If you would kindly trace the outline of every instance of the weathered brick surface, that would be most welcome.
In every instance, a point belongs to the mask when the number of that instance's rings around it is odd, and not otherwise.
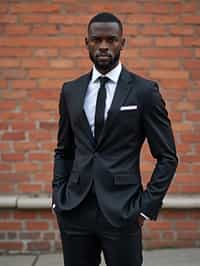
[[[84,37],[86,33],[87,23],[91,16],[100,11],[110,11],[116,13],[121,19],[124,25],[124,32],[127,38],[126,48],[122,53],[122,61],[128,68],[137,73],[158,81],[166,101],[174,130],[180,162],[176,176],[170,189],[170,193],[200,193],[199,163],[200,141],[199,133],[200,129],[200,112],[199,108],[200,94],[199,90],[200,82],[200,47],[199,30],[200,18],[199,14],[200,4],[198,0],[185,1],[181,0],[115,1],[93,1],[88,5],[88,1],[60,0],[45,0],[28,3],[24,0],[19,1],[1,1],[0,6],[0,153],[0,194],[31,194],[50,193],[51,189],[53,150],[55,146],[58,113],[57,109],[59,93],[62,83],[88,71],[91,65],[84,44]],[[1,217],[0,226],[6,227],[1,235],[0,250],[15,250],[22,252],[28,250],[52,250],[60,245],[55,235],[45,231],[51,222],[44,217],[38,218],[39,212],[33,219],[35,223],[33,227],[28,223],[24,222],[28,217],[21,218],[13,210],[8,221]],[[148,247],[179,246],[190,246],[199,244],[199,225],[194,217],[190,217],[187,211],[182,223],[176,225],[175,221],[179,218],[180,212],[172,212],[173,218],[169,220],[147,226],[151,232],[146,233],[148,239],[144,240]],[[144,146],[142,172],[146,185],[154,165],[154,161],[151,157],[147,145]],[[37,231],[42,240],[37,242],[32,241],[35,235],[33,229]],[[15,239],[13,234],[9,235],[5,230],[17,230]],[[57,234],[52,226],[48,229]],[[24,238],[31,242],[20,242]],[[175,229],[183,230],[176,234]]]

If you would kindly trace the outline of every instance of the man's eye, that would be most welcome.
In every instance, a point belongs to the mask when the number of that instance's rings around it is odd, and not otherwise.
[[[113,37],[112,37],[108,39],[108,42],[112,43],[113,42],[117,41],[117,38]]]
[[[93,38],[90,40],[97,43],[101,41],[100,38]]]

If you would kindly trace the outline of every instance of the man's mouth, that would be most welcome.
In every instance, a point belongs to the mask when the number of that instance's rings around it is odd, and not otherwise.
[[[97,58],[103,59],[107,59],[111,57],[110,55],[104,54],[99,54],[101,55],[97,55]]]

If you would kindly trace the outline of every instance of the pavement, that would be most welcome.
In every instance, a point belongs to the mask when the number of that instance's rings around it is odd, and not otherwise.
[[[200,266],[200,248],[194,248],[190,249],[167,249],[147,251],[143,251],[144,261],[143,266]],[[63,266],[63,260],[61,252],[56,254],[51,254],[29,255],[0,255],[0,266],[58,266]],[[102,255],[102,261],[101,266],[105,266],[105,264]]]

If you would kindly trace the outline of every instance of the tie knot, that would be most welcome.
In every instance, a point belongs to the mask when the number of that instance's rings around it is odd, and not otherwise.
[[[101,88],[103,86],[105,86],[105,85],[109,80],[109,78],[105,76],[102,76],[98,79],[100,80],[100,84]]]

